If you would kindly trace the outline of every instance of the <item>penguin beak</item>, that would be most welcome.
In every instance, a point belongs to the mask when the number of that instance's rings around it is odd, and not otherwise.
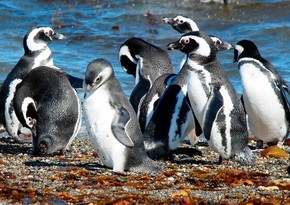
[[[182,49],[183,47],[183,46],[179,41],[178,39],[178,41],[170,43],[167,45],[167,49],[169,50],[173,50]]]
[[[88,83],[87,85],[84,79],[83,84],[84,98],[85,99],[87,95],[87,94],[91,89],[92,88]]]
[[[163,22],[168,24],[172,25],[176,22],[172,19],[174,18],[168,18],[164,17],[162,20]]]
[[[238,50],[236,49],[235,48],[234,53],[233,63],[236,63],[238,60]]]
[[[53,40],[63,40],[67,38],[63,35],[59,33],[55,33],[49,37]]]
[[[229,50],[234,49],[234,46],[232,44],[225,42],[221,43],[223,44],[216,45],[216,46],[219,51],[224,50]]]

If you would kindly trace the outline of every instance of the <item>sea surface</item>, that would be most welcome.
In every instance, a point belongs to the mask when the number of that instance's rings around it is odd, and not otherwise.
[[[97,58],[105,58],[113,65],[117,79],[120,81],[125,94],[129,96],[134,85],[134,78],[123,71],[118,60],[118,51],[121,44],[130,37],[139,37],[166,50],[167,44],[178,39],[181,35],[166,24],[162,23],[162,17],[173,17],[177,15],[183,15],[192,18],[204,32],[220,37],[223,40],[234,44],[243,39],[249,39],[256,43],[263,57],[275,65],[288,84],[290,83],[290,1],[266,0],[252,1],[248,0],[238,1],[230,0],[228,5],[211,1],[201,0],[126,0],[117,1],[83,0],[76,1],[70,0],[0,0],[0,83],[4,80],[9,72],[23,54],[22,39],[25,33],[33,26],[50,26],[67,37],[66,41],[57,41],[50,44],[53,55],[55,65],[76,77],[83,78],[87,64]],[[217,54],[219,59],[238,92],[242,92],[240,78],[236,63],[233,63],[233,51],[224,51]],[[175,69],[179,70],[179,65],[184,55],[178,51],[169,51]]]

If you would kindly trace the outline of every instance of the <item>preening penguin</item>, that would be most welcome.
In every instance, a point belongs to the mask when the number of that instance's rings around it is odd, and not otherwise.
[[[30,71],[22,81],[17,86],[14,98],[14,104],[15,112],[21,124],[32,131],[33,139],[33,150],[35,155],[53,155],[67,149],[78,132],[81,124],[81,104],[76,92],[70,83],[66,74],[56,67],[40,66]]]
[[[256,45],[252,41],[246,40],[242,40],[236,44],[234,54],[234,61],[238,62],[238,66],[241,77],[243,89],[243,100],[247,115],[248,115],[249,126],[252,132],[258,140],[261,140],[265,142],[277,143],[280,147],[289,134],[290,111],[289,108],[290,104],[289,87],[272,64],[262,57]]]
[[[164,74],[170,73],[174,73],[170,58],[166,51],[139,38],[131,38],[126,41],[120,46],[119,55],[119,61],[125,72],[134,76],[135,78],[135,86],[130,96],[130,101],[136,113],[138,112],[138,108],[141,98],[146,94],[153,84],[157,78]]]
[[[21,125],[19,123],[14,111],[13,104],[14,93],[15,93],[17,84],[19,84],[26,75],[33,69],[39,66],[53,66],[53,61],[52,54],[48,46],[48,44],[56,40],[60,40],[65,39],[64,35],[54,32],[53,28],[47,27],[34,27],[28,31],[25,35],[23,39],[24,54],[15,66],[10,72],[7,76],[2,85],[0,93],[0,123],[5,127],[7,132],[11,136],[17,141],[21,142],[26,141],[31,141],[31,139],[25,139],[18,136],[18,131]]]
[[[106,166],[112,168],[116,172],[122,172],[128,170],[143,172],[151,172],[157,170],[157,164],[147,156],[143,142],[140,128],[135,111],[127,98],[123,92],[119,83],[114,74],[113,68],[109,62],[103,59],[97,59],[89,63],[86,71],[84,84],[85,100],[84,98],[83,108],[86,125],[95,149],[99,156],[102,163]]]
[[[243,164],[250,164],[254,162],[255,158],[252,152],[247,145],[248,141],[248,135],[246,121],[246,116],[239,96],[233,86],[230,82],[223,69],[216,57],[217,49],[211,38],[203,32],[198,31],[188,33],[182,36],[179,40],[168,45],[168,49],[178,49],[187,55],[187,58],[183,66],[188,70],[188,77],[187,86],[190,103],[193,110],[208,142],[210,147],[220,155],[222,159],[234,159]]]

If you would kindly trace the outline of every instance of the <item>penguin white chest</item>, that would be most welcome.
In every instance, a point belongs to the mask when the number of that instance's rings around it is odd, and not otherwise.
[[[90,94],[84,101],[83,106],[86,125],[95,149],[99,156],[103,164],[107,166],[115,169],[114,165],[118,161],[123,162],[126,156],[125,151],[126,147],[119,142],[112,133],[111,126],[115,113],[114,108],[110,104],[109,99],[108,90],[100,89],[99,89]]]
[[[199,69],[194,70],[189,70],[188,75],[187,90],[188,88],[188,96],[193,110],[200,124],[203,124],[203,119],[205,108],[208,98],[207,92],[209,92],[210,88],[211,78],[210,73],[203,68],[203,66],[194,66],[198,68]]]
[[[253,133],[257,138],[262,140],[266,142],[275,141],[279,141],[286,135],[288,128],[288,124],[285,116],[285,112],[283,106],[279,100],[281,97],[279,92],[275,92],[276,86],[273,80],[274,76],[268,71],[264,68],[257,67],[249,62],[250,63],[243,63],[240,67],[240,72],[242,81],[243,89],[243,97],[246,110],[248,115],[250,128]]]

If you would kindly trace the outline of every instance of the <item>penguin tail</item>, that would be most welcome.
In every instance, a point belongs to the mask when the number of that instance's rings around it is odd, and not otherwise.
[[[243,166],[245,166],[254,165],[256,161],[256,155],[247,145],[243,150],[238,153],[235,154],[232,158],[233,161],[235,161],[239,163]]]
[[[143,163],[138,166],[137,166],[133,168],[132,167],[132,171],[143,173],[148,173],[146,174],[154,173],[158,173],[162,171],[162,166],[155,161],[151,159],[148,157],[147,157],[143,159]]]

